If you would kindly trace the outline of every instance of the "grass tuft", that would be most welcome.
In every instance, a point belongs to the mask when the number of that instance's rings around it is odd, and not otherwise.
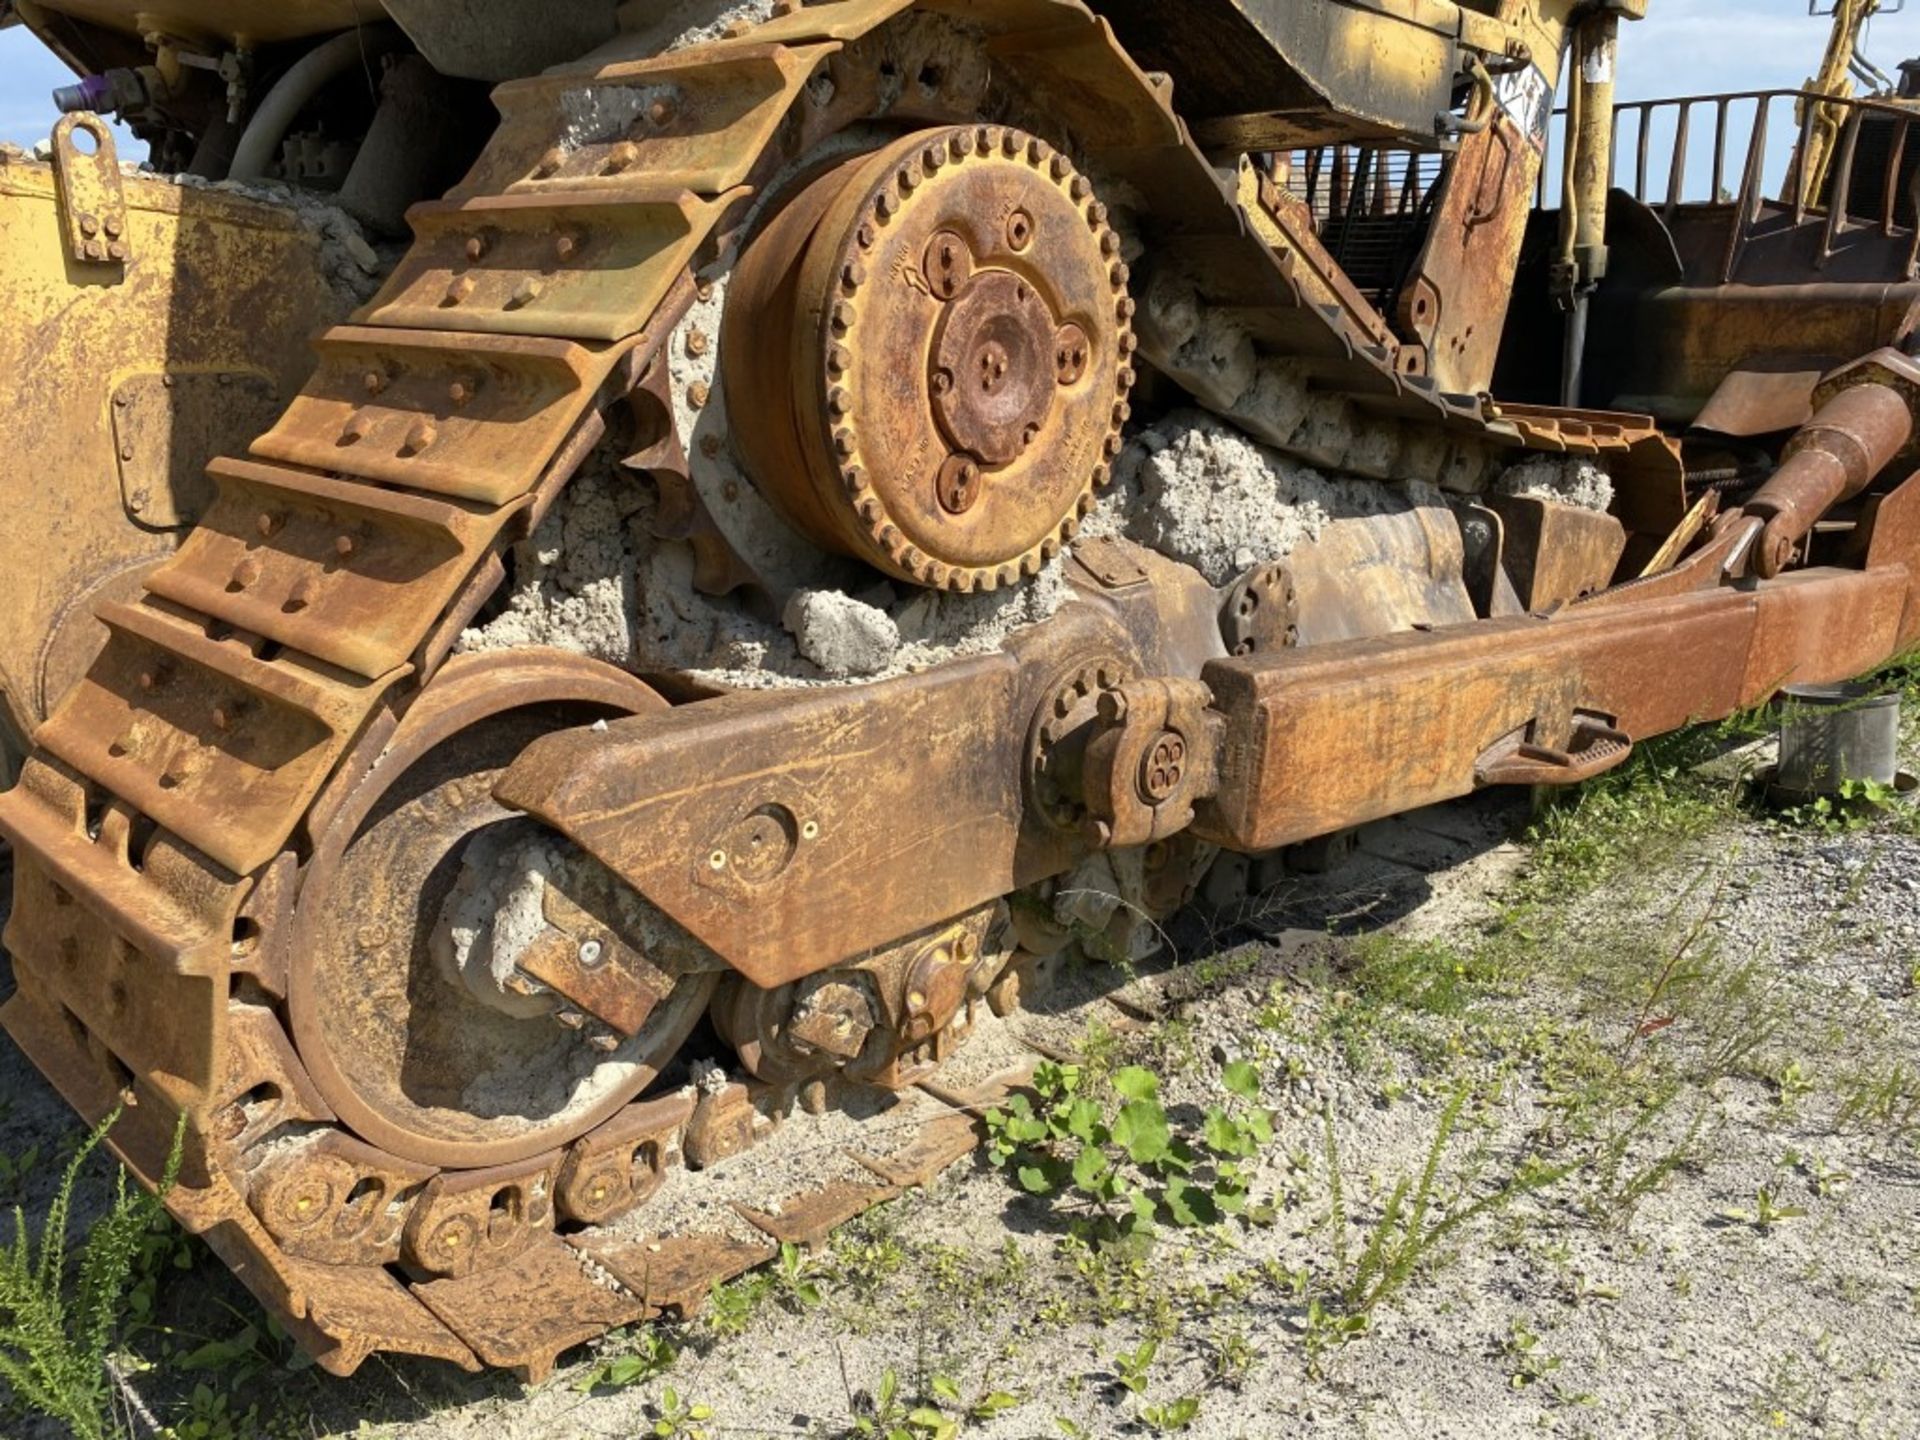
[[[94,1130],[69,1163],[37,1236],[16,1206],[12,1242],[0,1251],[0,1375],[20,1404],[63,1423],[80,1440],[102,1440],[117,1429],[112,1416],[114,1388],[109,1362],[125,1295],[149,1229],[163,1212],[161,1198],[177,1179],[183,1136],[177,1132],[159,1195],[128,1186],[126,1170],[118,1168],[113,1204],[89,1231],[74,1264],[69,1264],[68,1231],[73,1199],[82,1168],[120,1117],[118,1108]]]

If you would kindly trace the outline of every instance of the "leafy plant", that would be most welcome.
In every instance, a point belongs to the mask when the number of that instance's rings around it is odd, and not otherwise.
[[[1770,1188],[1763,1187],[1757,1191],[1755,1207],[1751,1210],[1735,1207],[1722,1209],[1719,1214],[1725,1221],[1747,1225],[1763,1233],[1769,1232],[1774,1226],[1788,1220],[1804,1217],[1807,1213],[1804,1207],[1778,1204]]]
[[[1220,1075],[1229,1099],[1207,1111],[1197,1136],[1176,1135],[1159,1095],[1159,1077],[1142,1066],[1122,1067],[1107,1077],[1114,1101],[1105,1103],[1088,1094],[1087,1073],[1078,1065],[1042,1064],[1033,1076],[1036,1101],[1021,1093],[987,1115],[990,1162],[1011,1170],[1022,1189],[1034,1195],[1059,1195],[1085,1212],[1074,1219],[1074,1234],[1093,1242],[1149,1234],[1161,1223],[1183,1228],[1213,1225],[1226,1215],[1265,1221],[1270,1212],[1249,1202],[1251,1162],[1273,1138],[1272,1116],[1257,1105],[1260,1083],[1257,1070],[1245,1061],[1226,1064]]]
[[[1562,1367],[1562,1357],[1544,1353],[1541,1348],[1541,1337],[1520,1320],[1514,1320],[1510,1326],[1509,1333],[1500,1346],[1500,1352],[1508,1370],[1509,1385],[1512,1389],[1521,1390],[1540,1384]]]
[[[658,1330],[646,1329],[635,1340],[635,1349],[607,1360],[592,1368],[575,1382],[574,1388],[583,1393],[621,1389],[653,1379],[671,1369],[678,1359],[678,1350]]]
[[[1143,1405],[1140,1411],[1140,1419],[1156,1433],[1174,1433],[1188,1429],[1200,1413],[1201,1401],[1199,1396],[1190,1394],[1167,1402]]]
[[[891,1367],[883,1373],[876,1391],[871,1395],[862,1392],[854,1396],[855,1417],[851,1429],[843,1433],[858,1440],[953,1440],[966,1422],[985,1422],[1018,1407],[1024,1401],[1010,1391],[986,1391],[968,1400],[954,1379],[936,1374],[928,1383],[928,1393],[916,1402],[903,1396],[898,1373]]]
[[[801,1247],[790,1242],[782,1242],[778,1263],[773,1273],[775,1291],[790,1310],[801,1311],[818,1306],[822,1300],[822,1294],[815,1278],[817,1267]]]
[[[1145,1394],[1148,1386],[1150,1372],[1158,1351],[1158,1343],[1151,1339],[1142,1341],[1133,1351],[1122,1351],[1113,1358],[1115,1382],[1119,1387],[1135,1395]]]
[[[81,1440],[106,1436],[113,1381],[107,1366],[126,1290],[150,1228],[164,1213],[161,1200],[177,1179],[184,1129],[177,1131],[157,1196],[128,1186],[125,1169],[118,1169],[113,1204],[88,1233],[74,1266],[69,1267],[67,1230],[73,1197],[83,1166],[120,1117],[117,1109],[94,1130],[69,1163],[37,1237],[32,1234],[23,1211],[16,1206],[12,1244],[0,1250],[0,1374],[20,1402],[65,1424]]]
[[[1329,1307],[1317,1296],[1310,1299],[1301,1322],[1301,1327],[1310,1373],[1320,1375],[1327,1356],[1333,1351],[1365,1334],[1370,1324],[1368,1314],[1339,1311]]]
[[[650,1433],[657,1440],[709,1440],[710,1433],[705,1427],[714,1413],[709,1405],[684,1399],[673,1386],[666,1386],[652,1409],[655,1417]]]
[[[260,1433],[258,1405],[251,1405],[243,1412],[233,1410],[231,1397],[202,1382],[195,1384],[187,1398],[185,1415],[164,1430],[165,1440],[245,1440]]]

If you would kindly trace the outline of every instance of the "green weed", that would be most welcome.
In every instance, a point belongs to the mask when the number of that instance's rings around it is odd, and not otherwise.
[[[631,1350],[603,1361],[575,1381],[574,1388],[583,1393],[622,1389],[651,1380],[669,1371],[678,1360],[678,1350],[657,1330],[648,1327],[636,1336]]]
[[[110,1433],[113,1380],[109,1370],[109,1353],[119,1332],[123,1299],[150,1228],[164,1214],[161,1199],[174,1183],[180,1165],[183,1130],[177,1132],[157,1196],[129,1186],[125,1169],[117,1169],[113,1206],[93,1225],[70,1268],[67,1233],[72,1202],[82,1168],[120,1117],[116,1109],[92,1133],[70,1161],[36,1238],[17,1206],[12,1244],[0,1250],[0,1372],[17,1402],[63,1423],[81,1440],[98,1440]]]
[[[1263,1220],[1267,1211],[1250,1200],[1252,1161],[1273,1138],[1272,1114],[1257,1105],[1261,1079],[1252,1063],[1227,1063],[1220,1075],[1230,1100],[1209,1109],[1197,1135],[1176,1134],[1160,1101],[1158,1076],[1141,1066],[1120,1067],[1107,1078],[1113,1099],[1094,1098],[1082,1066],[1046,1063],[1037,1068],[1033,1083],[1037,1102],[1021,1093],[987,1115],[988,1157],[995,1166],[1010,1169],[1020,1187],[1032,1195],[1060,1197],[1073,1211],[1072,1233],[1093,1243],[1150,1235],[1158,1225],[1189,1228],[1213,1225],[1228,1215]]]
[[[1503,1209],[1520,1197],[1555,1185],[1577,1169],[1575,1164],[1547,1165],[1530,1156],[1504,1184],[1470,1201],[1462,1188],[1441,1198],[1436,1189],[1439,1173],[1472,1086],[1464,1082],[1455,1087],[1441,1114],[1419,1174],[1403,1176],[1395,1183],[1357,1258],[1349,1266],[1345,1206],[1337,1139],[1329,1109],[1325,1117],[1336,1261],[1342,1275],[1338,1297],[1346,1315],[1366,1315],[1399,1291],[1457,1230],[1476,1219]]]

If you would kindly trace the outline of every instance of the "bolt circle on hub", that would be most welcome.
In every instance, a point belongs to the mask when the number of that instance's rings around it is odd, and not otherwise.
[[[1017,130],[975,126],[923,132],[842,164],[814,181],[752,238],[734,275],[722,339],[724,375],[735,413],[766,417],[739,436],[744,459],[769,501],[815,542],[917,584],[958,591],[998,588],[1035,573],[1074,537],[1117,448],[1133,376],[1126,275],[1110,261],[1119,244],[1088,181],[1045,142]]]

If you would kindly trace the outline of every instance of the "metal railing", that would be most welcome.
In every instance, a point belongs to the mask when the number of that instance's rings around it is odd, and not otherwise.
[[[1842,235],[1861,226],[1877,227],[1884,236],[1911,232],[1906,274],[1912,279],[1920,256],[1920,227],[1914,224],[1914,199],[1900,183],[1910,135],[1920,110],[1881,99],[1832,97],[1795,90],[1757,90],[1616,104],[1611,183],[1658,210],[1668,223],[1682,206],[1729,206],[1731,214],[1726,276],[1730,278],[1753,226],[1769,202],[1791,210],[1795,226],[1814,216],[1826,220],[1818,265],[1828,260]],[[1768,184],[1771,138],[1790,133],[1794,140],[1778,185]],[[1543,166],[1537,204],[1557,203],[1560,166]],[[1805,167],[1819,140],[1827,158],[1823,170],[1807,180]],[[1867,137],[1873,153],[1862,156],[1863,137]]]
[[[1449,159],[1443,153],[1390,146],[1330,145],[1283,152],[1273,157],[1275,180],[1305,204],[1312,216],[1315,232],[1358,289],[1377,302],[1399,282],[1409,248],[1423,230],[1431,201]]]

